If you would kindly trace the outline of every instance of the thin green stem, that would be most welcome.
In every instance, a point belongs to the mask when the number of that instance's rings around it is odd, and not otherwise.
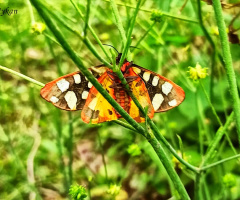
[[[213,72],[213,68],[215,67],[216,63],[216,59],[217,55],[216,46],[214,42],[204,25],[203,20],[202,13],[201,4],[200,0],[197,0],[198,12],[199,23],[201,28],[210,44],[212,47],[213,51],[212,56],[211,69],[210,86],[210,99],[212,99],[212,95],[213,91],[212,92],[213,84],[213,77],[214,79]]]
[[[130,130],[135,132],[136,130],[130,125],[120,120],[114,120],[113,122],[122,126]]]
[[[126,34],[124,30],[122,22],[118,11],[117,6],[115,2],[115,0],[110,0],[110,3],[112,8],[112,12],[116,21],[116,24],[119,30],[120,34],[123,44],[125,44],[127,40],[126,38]]]
[[[30,2],[31,1],[27,0],[26,1],[30,15],[31,23],[32,24],[36,23],[35,22],[35,20],[32,7]]]
[[[199,168],[196,167],[187,162],[183,159],[178,154],[175,150],[162,135],[155,124],[151,121],[153,120],[149,120],[149,124],[154,133],[155,137],[163,143],[166,147],[179,161],[180,162],[187,167],[187,168],[196,173],[199,173]]]
[[[88,36],[87,35],[87,31],[89,24],[88,26],[89,22],[90,11],[91,1],[91,0],[87,0],[87,4],[86,15],[85,19],[84,32],[83,30],[84,34],[84,37]]]
[[[125,43],[124,42],[124,46],[121,58],[119,62],[119,67],[121,68],[126,57],[131,43],[131,39],[132,33],[135,23],[138,12],[142,1],[140,0],[137,3],[137,5],[132,18],[131,22],[130,27],[127,34],[127,39]]]
[[[91,26],[91,25],[88,24],[88,28],[91,33],[96,41],[97,42],[104,53],[109,60],[110,61],[111,59],[107,52],[106,51],[97,35]],[[82,14],[77,5],[73,0],[70,0],[72,4],[76,10],[78,14],[79,14],[81,19],[84,20],[83,14]]]
[[[59,158],[60,168],[61,172],[63,175],[63,185],[65,189],[66,194],[69,188],[69,183],[67,177],[67,175],[64,162],[63,157],[62,141],[62,125],[60,116],[60,111],[58,110],[55,111],[58,113],[55,113],[54,118],[54,122],[57,134],[56,138],[57,142],[57,146]]]
[[[108,173],[106,161],[105,159],[103,146],[101,141],[101,137],[99,132],[97,132],[98,139],[101,151],[102,159],[104,167],[105,175],[107,184],[108,182],[108,187],[110,187],[110,181],[109,183]]]
[[[148,34],[152,29],[156,23],[155,20],[148,29],[141,38],[140,38],[135,46],[136,47],[138,47],[141,42]]]
[[[221,160],[217,162],[210,164],[206,166],[203,166],[201,169],[201,171],[203,171],[216,166],[225,162],[235,159],[240,157],[240,154],[238,154],[233,156],[232,156]]]
[[[199,82],[202,89],[209,104],[213,113],[213,114],[216,118],[219,124],[219,126],[222,126],[223,125],[219,117],[216,112],[215,108],[214,108],[208,95],[203,85],[201,79]]]
[[[44,84],[29,77],[20,73],[10,69],[6,67],[0,65],[0,69],[4,70],[5,71],[18,76],[26,80],[39,86],[42,87],[44,86]]]
[[[73,162],[73,125],[72,114],[70,111],[68,114],[69,121],[68,123],[69,127],[69,131],[68,146],[68,151],[69,157],[68,168],[69,184],[70,186],[72,183],[73,175],[72,170],[73,172],[72,168]]]
[[[221,3],[219,0],[213,0],[213,6],[217,23],[221,43],[222,47],[223,57],[225,65],[225,69],[226,69],[229,86],[231,96],[233,104],[233,108],[235,116],[236,124],[238,134],[239,144],[240,142],[240,105],[239,96],[236,79],[235,73],[233,67],[231,55],[230,48],[228,40],[228,36],[226,30],[226,26],[223,17]]]
[[[64,26],[65,26],[65,28],[79,37],[83,42],[92,52],[96,57],[97,58],[103,63],[110,68],[111,68],[111,66],[109,62],[108,62],[100,56],[98,52],[93,45],[92,45],[87,37],[83,37],[80,32],[76,30],[71,26],[65,22],[62,18],[63,17],[59,17],[59,14],[57,14],[54,12],[52,11],[55,9],[50,9],[46,7],[43,3],[39,1],[38,3],[42,6],[42,8],[48,12],[49,13]]]
[[[227,130],[227,129],[232,122],[233,121],[234,113],[232,112],[228,118],[224,126],[222,126],[219,128],[212,141],[209,145],[209,147],[206,154],[205,153],[204,159],[201,165],[202,166],[203,166],[207,163],[208,163],[210,159],[212,159],[215,150],[224,134]]]
[[[165,12],[161,11],[162,15],[163,15],[167,17],[179,20],[186,21],[186,22],[199,23],[198,20],[194,19],[191,19],[188,17],[183,16],[175,15]],[[136,7],[129,4],[121,3],[115,3],[116,5],[121,6],[128,7],[134,9],[136,9]],[[153,10],[148,9],[144,8],[141,8],[140,11],[149,12],[151,13]],[[103,0],[107,2],[113,1],[111,0]]]

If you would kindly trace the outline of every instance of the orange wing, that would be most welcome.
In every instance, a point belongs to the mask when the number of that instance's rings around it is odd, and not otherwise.
[[[136,65],[133,65],[132,70],[137,74],[138,74],[145,83],[147,90],[151,100],[151,102],[156,113],[157,112],[163,112],[173,108],[177,106],[182,103],[185,98],[185,93],[181,87],[164,77],[156,73]]]

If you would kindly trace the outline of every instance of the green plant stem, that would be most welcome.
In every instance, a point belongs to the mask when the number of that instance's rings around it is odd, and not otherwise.
[[[122,126],[130,130],[135,132],[136,130],[130,125],[120,120],[114,120],[113,122]]]
[[[206,154],[205,153],[204,159],[201,165],[202,166],[203,166],[213,157],[214,153],[214,151],[219,143],[222,137],[227,130],[227,129],[232,122],[233,121],[234,113],[232,112],[228,118],[224,126],[221,126],[218,130],[209,146],[209,147]]]
[[[85,20],[84,33],[84,37],[88,36],[87,35],[87,31],[89,24],[88,26],[89,22],[90,8],[91,4],[91,0],[87,0],[87,4],[86,15]]]
[[[27,0],[26,1],[30,15],[31,23],[32,24],[36,23],[35,22],[35,20],[32,7],[30,2],[31,1]]]
[[[231,55],[230,48],[228,40],[228,35],[227,35],[225,23],[223,17],[221,3],[219,0],[213,0],[213,6],[217,23],[221,43],[222,47],[223,57],[225,65],[225,69],[226,69],[229,86],[231,96],[233,104],[233,108],[235,116],[236,124],[238,134],[239,144],[240,142],[240,106],[239,97],[236,79],[235,73],[233,68]]]
[[[206,166],[203,166],[201,169],[201,171],[203,171],[216,166],[225,162],[235,159],[240,157],[240,154],[238,154],[233,156],[232,156],[221,160],[217,162],[210,164]]]
[[[102,159],[104,167],[105,174],[107,185],[108,183],[108,188],[110,188],[110,184],[108,176],[108,173],[106,161],[105,159],[103,146],[101,141],[101,137],[99,132],[97,132],[98,139],[101,151]]]
[[[111,59],[107,52],[106,51],[97,35],[91,26],[91,25],[88,24],[88,28],[91,33],[96,41],[97,42],[104,53],[109,60],[110,61]],[[72,4],[76,10],[78,14],[79,14],[81,19],[84,20],[84,19],[83,15],[74,1],[75,0],[70,0]]]
[[[214,78],[213,74],[213,70],[216,64],[216,59],[217,55],[216,46],[214,42],[204,25],[203,21],[201,5],[201,1],[199,0],[197,0],[198,12],[199,23],[201,28],[210,44],[212,47],[213,51],[212,56],[211,69],[210,86],[210,99],[212,99],[213,91],[212,92],[213,84],[213,78]]]
[[[178,192],[179,195],[182,199],[187,200],[189,199],[190,200],[190,198],[187,193],[179,177],[175,171],[163,148],[155,137],[153,138],[148,139],[149,143],[151,144],[161,161],[173,183],[173,184]]]
[[[69,184],[67,177],[67,175],[64,162],[63,157],[62,141],[62,127],[60,111],[58,110],[56,110],[57,114],[54,115],[54,123],[56,130],[57,134],[56,138],[57,142],[57,146],[59,157],[60,168],[61,172],[63,175],[63,180],[64,178],[63,184],[66,194],[68,190],[70,185]]]
[[[95,56],[97,58],[103,63],[110,68],[112,67],[109,62],[108,62],[99,55],[98,52],[93,45],[92,45],[87,37],[83,37],[80,32],[74,29],[68,24],[58,15],[54,12],[52,11],[55,9],[50,9],[45,6],[42,2],[38,1],[38,2],[42,7],[45,10],[49,13],[57,20],[63,25],[64,25],[66,29],[73,33],[80,38],[83,42],[92,52]]]
[[[156,23],[155,20],[148,29],[141,38],[140,38],[135,46],[136,47],[138,47],[141,42],[148,34],[152,29]]]
[[[137,15],[138,12],[142,1],[140,0],[137,3],[137,5],[132,18],[130,25],[130,27],[127,34],[127,39],[125,43],[124,42],[124,46],[121,58],[119,62],[119,67],[120,69],[123,64],[128,52],[131,42],[131,37],[132,33],[135,23]]]
[[[204,93],[209,104],[211,108],[213,113],[217,120],[220,126],[224,126],[223,125],[220,119],[217,114],[215,109],[212,104],[210,99],[203,85],[201,80],[199,80],[200,84],[201,87],[204,92]],[[236,150],[235,150],[234,146],[231,141],[231,140],[226,132],[225,131],[225,135],[227,140],[229,144],[229,145],[235,154],[237,154]]]
[[[68,151],[69,157],[68,168],[69,184],[70,185],[72,185],[72,176],[73,178],[72,174],[73,176],[72,170],[73,172],[72,168],[73,162],[73,125],[72,114],[70,111],[68,114],[69,121],[68,123],[69,127],[69,131],[68,146]]]
[[[184,165],[189,169],[194,172],[197,173],[199,173],[199,168],[196,167],[187,162],[183,159],[178,154],[175,150],[162,135],[155,124],[154,124],[152,120],[149,120],[149,124],[154,133],[155,137],[164,144],[169,151]]]
[[[201,88],[202,89],[209,104],[213,113],[213,114],[216,118],[219,124],[219,126],[222,126],[223,125],[220,119],[217,114],[215,109],[212,104],[210,99],[203,85],[201,80],[199,80],[199,81]]]
[[[0,69],[4,70],[5,71],[18,76],[24,79],[37,85],[41,87],[45,86],[44,85],[44,84],[31,78],[20,73],[10,69],[6,67],[0,65]]]
[[[127,40],[126,38],[126,34],[124,30],[122,22],[118,11],[117,6],[115,2],[115,0],[110,0],[110,3],[112,8],[112,12],[116,21],[116,24],[119,30],[120,34],[123,44],[125,44]]]
[[[165,12],[161,11],[162,15],[163,15],[167,17],[179,20],[186,21],[186,22],[199,23],[196,19],[191,19],[188,17],[183,16],[175,15]],[[136,9],[136,7],[132,5],[123,3],[118,3],[120,2],[116,3],[116,5],[120,6],[127,7],[134,9]],[[151,13],[153,10],[148,9],[144,8],[141,8],[140,11],[149,12]],[[113,1],[111,0],[103,0],[107,2]]]

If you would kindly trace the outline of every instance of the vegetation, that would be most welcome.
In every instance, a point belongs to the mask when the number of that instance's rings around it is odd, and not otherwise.
[[[155,2],[142,0],[122,1],[111,0],[59,1],[28,0],[24,1],[18,1],[2,3],[0,13],[0,50],[0,152],[2,156],[0,162],[0,199],[72,199],[76,200],[113,199],[119,200],[130,199],[194,199],[198,200],[223,199],[240,199],[240,174],[239,167],[240,157],[238,153],[240,138],[239,68],[240,60],[239,40],[240,12],[236,9],[240,4],[233,0],[228,2],[191,0],[182,2],[177,0]],[[114,71],[123,83],[127,83],[119,68],[122,64],[125,58],[143,67],[159,73],[181,86],[187,94],[184,102],[178,107],[164,113],[156,113],[152,120],[147,117],[144,110],[132,94],[127,84],[125,88],[146,119],[146,123],[136,123],[111,97],[86,68],[103,63]],[[60,110],[43,100],[39,94],[41,86],[61,76],[78,70],[82,72],[121,115],[124,119],[95,125],[82,123],[79,112],[69,112]],[[123,54],[119,64],[114,63],[116,55],[113,49],[102,44],[112,45]]]

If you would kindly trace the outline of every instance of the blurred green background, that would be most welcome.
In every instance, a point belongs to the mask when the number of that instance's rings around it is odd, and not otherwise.
[[[142,136],[111,122],[95,125],[86,124],[82,122],[79,111],[70,113],[56,108],[42,99],[39,94],[41,88],[7,72],[0,71],[0,199],[68,199],[68,190],[71,184],[76,183],[85,186],[92,199],[138,199],[142,200],[169,199],[176,193],[168,176],[152,148]],[[197,4],[196,0],[180,1],[175,0],[167,1],[144,1],[138,14],[133,31],[131,45],[135,47],[141,39],[138,49],[132,48],[130,53],[135,64],[156,72],[175,82],[185,90],[186,100],[178,107],[165,113],[154,114],[154,121],[164,136],[179,154],[183,153],[183,158],[194,166],[199,166],[208,147],[219,127],[204,93],[198,81],[189,80],[188,66],[195,67],[197,63],[208,69],[209,76],[201,81],[218,115],[224,124],[232,109],[232,102],[230,96],[226,74],[222,61],[220,42],[211,2],[202,2],[202,15],[205,27],[215,43],[217,51],[216,62],[212,69],[212,60],[213,50],[199,24],[163,15],[160,22],[150,28],[154,22],[150,19],[152,10],[157,9],[176,16],[198,21]],[[19,72],[43,83],[49,82],[64,74],[70,73],[78,70],[61,46],[54,42],[54,37],[47,27],[41,35],[34,31],[30,14],[32,9],[36,23],[44,23],[35,10],[28,2],[19,0],[11,1],[0,1],[0,65],[4,66]],[[203,174],[200,190],[203,199],[240,199],[240,181],[239,160],[235,159],[224,163],[208,170]],[[102,0],[92,0],[89,22],[103,44],[111,44],[121,51],[121,38],[114,19],[110,3]],[[47,6],[56,13],[71,27],[82,33],[84,24],[70,1],[65,0],[57,1],[48,2]],[[89,67],[101,64],[78,37],[64,27],[61,23],[57,23],[65,38],[82,59],[85,66]],[[223,137],[216,150],[212,163],[234,155],[240,150],[234,121],[227,130],[230,141]],[[190,196],[194,198],[194,174],[183,166],[167,151],[174,166]],[[224,15],[226,24],[230,32],[240,27],[239,15],[233,22],[234,17],[239,13],[239,6],[232,6],[238,1],[225,1]],[[134,10],[125,4],[136,6],[136,1],[122,1],[118,8],[126,33]],[[239,41],[230,43],[233,63],[239,87],[240,63],[240,50]],[[87,1],[76,1],[80,10],[85,14]],[[89,38],[103,58],[103,52],[88,31]],[[17,10],[17,14],[2,14],[5,8]],[[235,38],[239,38],[239,31],[235,31]]]

